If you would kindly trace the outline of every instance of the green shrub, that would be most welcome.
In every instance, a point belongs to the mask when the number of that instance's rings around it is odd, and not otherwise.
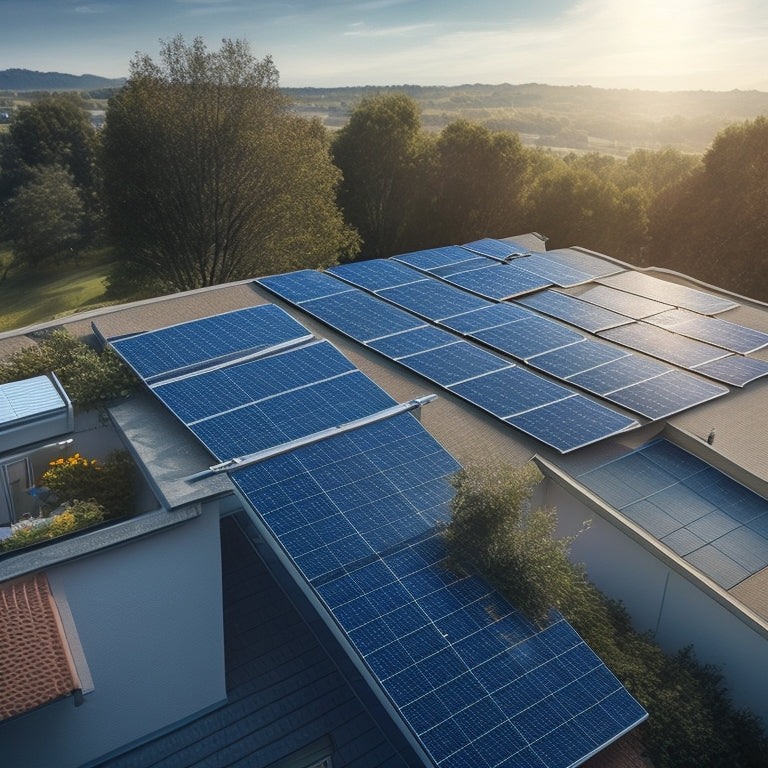
[[[86,410],[112,398],[128,396],[135,387],[136,378],[109,347],[100,354],[94,349],[64,330],[55,330],[35,346],[19,350],[0,363],[0,384],[46,374],[51,371],[55,372],[73,404],[82,409]]]
[[[51,518],[48,522],[31,524],[27,527],[19,528],[9,537],[0,542],[0,552],[5,552],[30,545],[38,542],[50,540],[75,531],[101,523],[105,519],[103,507],[92,501],[83,501],[77,500],[62,513]]]
[[[115,451],[107,456],[103,462],[95,459],[88,460],[77,453],[70,457],[58,459],[50,463],[49,468],[41,477],[41,484],[53,492],[59,503],[76,499],[87,499],[95,501],[104,510],[105,518],[110,519],[127,516],[133,512],[134,490],[134,465],[126,451]]]

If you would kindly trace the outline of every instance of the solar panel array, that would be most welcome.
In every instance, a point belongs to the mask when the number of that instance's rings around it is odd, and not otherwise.
[[[697,457],[662,439],[578,476],[580,482],[722,587],[728,589],[768,566],[768,501]]]
[[[295,572],[342,631],[346,641],[435,766],[522,766],[536,763],[561,768],[578,763],[643,720],[647,714],[561,616],[554,614],[545,629],[537,628],[479,579],[451,573],[444,568],[445,550],[435,524],[447,522],[453,489],[447,478],[460,467],[410,413],[401,413],[270,457],[231,472],[231,480],[259,519],[266,541],[287,558]],[[197,370],[150,384],[153,391],[220,461],[233,458],[380,411],[394,402],[326,341],[312,341],[256,359],[232,360],[222,367],[217,349]],[[143,344],[129,350],[137,369],[153,372],[177,365],[159,365],[159,341],[168,338],[163,329],[143,335]],[[276,320],[276,308],[267,306],[243,314],[268,333],[262,344],[270,346],[274,340],[261,316]],[[212,323],[207,319],[186,326],[184,339],[194,341],[196,328],[205,333]],[[319,281],[302,274],[299,279],[317,297],[326,290]],[[401,335],[429,333],[430,328],[416,328]]]
[[[414,315],[376,298],[380,295],[446,327],[480,327],[470,337],[520,357],[557,348],[584,339],[578,333],[521,307],[492,303],[435,280],[424,280],[414,271],[414,282],[379,289],[375,296],[360,292],[364,299],[350,299],[350,292],[334,294],[328,289],[326,298],[294,302],[301,309],[500,419],[561,452],[567,452],[639,425],[634,419],[578,394],[575,389],[550,381],[526,368],[433,326],[420,325]],[[296,296],[292,273],[261,278],[257,281],[279,296]],[[571,398],[568,409],[573,418],[573,426],[568,429],[546,423],[556,411],[553,403]],[[362,262],[366,281],[377,268],[372,262]],[[354,280],[354,264],[345,265],[345,279]],[[371,317],[390,317],[372,329]],[[413,328],[401,330],[405,323],[413,323]],[[335,282],[335,278],[325,274],[326,281]],[[539,410],[538,414],[524,415],[530,410]],[[382,276],[389,270],[382,268]]]

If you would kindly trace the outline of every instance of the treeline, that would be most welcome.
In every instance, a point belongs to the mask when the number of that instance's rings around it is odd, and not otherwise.
[[[163,44],[159,62],[137,55],[127,84],[110,98],[105,128],[95,132],[77,94],[51,95],[18,110],[8,132],[0,135],[0,235],[12,251],[2,270],[37,269],[70,259],[93,244],[111,244],[115,254],[112,288],[127,294],[187,289],[256,275],[361,258],[385,257],[413,250],[535,231],[549,237],[548,247],[584,246],[636,264],[668,267],[755,298],[768,299],[768,274],[764,262],[765,229],[768,225],[768,119],[759,116],[722,130],[702,156],[671,149],[636,150],[626,159],[595,153],[558,155],[545,148],[524,146],[518,133],[463,119],[452,120],[439,133],[428,129],[414,95],[388,90],[367,95],[355,106],[343,128],[332,134],[316,119],[302,118],[279,87],[277,70],[269,57],[256,61],[242,42],[224,41],[220,51],[210,52],[199,38],[188,46],[180,36]],[[565,124],[551,126],[563,134],[569,130]]]

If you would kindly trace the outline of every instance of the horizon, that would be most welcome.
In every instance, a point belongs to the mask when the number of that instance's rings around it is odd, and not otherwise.
[[[256,59],[270,55],[280,73],[280,85],[287,88],[339,88],[407,84],[428,87],[479,84],[533,84],[667,92],[698,91],[768,90],[768,15],[761,0],[734,0],[726,6],[718,0],[650,0],[643,4],[622,0],[544,0],[533,6],[514,0],[476,0],[472,5],[455,0],[340,0],[279,2],[272,0],[67,0],[0,0],[5,36],[0,55],[0,68],[93,75],[112,79],[128,76],[130,62],[138,52],[158,59],[159,42],[181,34],[188,43],[200,35],[210,50],[217,49],[222,38],[246,39]]]

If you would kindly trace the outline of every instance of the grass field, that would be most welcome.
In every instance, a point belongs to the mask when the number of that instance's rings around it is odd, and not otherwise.
[[[81,257],[75,265],[47,268],[43,271],[31,273],[11,273],[7,279],[0,283],[0,332],[14,329],[56,318],[83,309],[108,303],[105,294],[106,287],[104,279],[108,273],[110,258],[109,251],[101,250]],[[0,264],[8,255],[0,250]]]

